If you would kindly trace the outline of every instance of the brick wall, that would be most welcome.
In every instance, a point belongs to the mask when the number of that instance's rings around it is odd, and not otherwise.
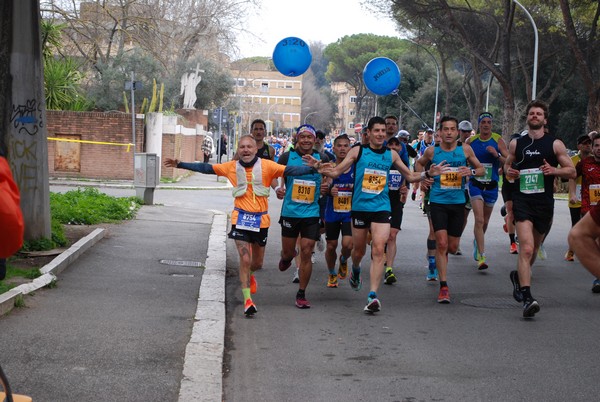
[[[49,175],[53,177],[70,177],[100,179],[133,180],[133,146],[127,151],[127,147],[109,144],[79,143],[78,153],[74,151],[73,159],[78,159],[79,169],[64,170],[60,168],[59,159],[61,154],[57,147],[57,141],[48,140],[48,153]],[[104,143],[127,144],[132,142],[131,115],[118,113],[47,111],[47,123],[48,137],[72,136],[83,141],[90,141]],[[143,119],[136,119],[136,152],[143,152],[142,147],[144,140],[144,124]],[[68,146],[66,142],[59,146]],[[77,165],[76,161],[71,165]]]
[[[50,177],[122,180],[133,180],[133,146],[128,151],[126,146],[106,144],[60,142],[48,139],[48,161]],[[59,137],[105,143],[127,144],[132,142],[131,114],[115,113],[52,111],[47,111],[47,121],[48,137],[54,138]],[[165,158],[170,158],[188,161],[202,161],[202,152],[201,147],[204,135],[162,133],[162,164]],[[140,117],[136,122],[136,152],[145,152],[144,120]],[[174,178],[190,172],[184,170],[168,168],[163,165],[161,169],[161,177]],[[184,119],[178,123],[195,126],[198,122],[189,122]],[[202,123],[207,124],[205,115]],[[199,116],[201,111],[195,111]]]

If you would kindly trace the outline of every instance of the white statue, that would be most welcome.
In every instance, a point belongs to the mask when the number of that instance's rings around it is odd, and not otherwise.
[[[180,95],[183,95],[183,100],[182,109],[194,109],[194,105],[197,99],[196,93],[196,89],[197,85],[201,82],[201,78],[200,73],[203,73],[205,71],[199,69],[199,64],[197,64],[195,71],[190,72],[183,75],[181,79],[181,86]]]

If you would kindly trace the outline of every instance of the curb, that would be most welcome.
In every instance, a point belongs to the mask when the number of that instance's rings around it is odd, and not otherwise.
[[[6,314],[14,308],[17,297],[28,294],[34,291],[46,286],[57,279],[56,275],[63,271],[69,265],[91,247],[104,237],[106,232],[105,229],[99,228],[78,241],[69,248],[39,270],[43,274],[29,283],[22,284],[1,295],[0,296],[0,316]]]
[[[191,337],[185,352],[183,371],[178,402],[202,401],[222,402],[223,398],[222,369],[225,337],[225,288],[226,266],[226,243],[227,215],[219,211],[211,211],[215,213],[209,238],[206,265],[199,291],[198,302]]]

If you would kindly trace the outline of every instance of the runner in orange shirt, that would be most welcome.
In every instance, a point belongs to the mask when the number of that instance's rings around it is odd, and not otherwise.
[[[240,262],[239,272],[242,291],[244,298],[244,312],[246,316],[252,316],[258,311],[250,296],[256,292],[257,286],[254,272],[262,268],[270,218],[268,211],[268,200],[271,182],[276,178],[289,175],[293,176],[314,173],[315,169],[310,166],[288,166],[280,165],[270,160],[258,158],[256,154],[258,149],[256,142],[250,135],[240,137],[237,154],[241,160],[212,165],[204,163],[188,163],[169,158],[165,158],[165,166],[174,167],[195,171],[206,174],[214,174],[225,177],[233,184],[234,208],[231,218],[232,227],[228,237],[234,240],[238,251]]]

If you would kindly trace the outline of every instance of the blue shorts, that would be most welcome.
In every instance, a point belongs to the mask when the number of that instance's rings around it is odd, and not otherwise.
[[[483,189],[473,184],[472,181],[469,181],[468,188],[469,196],[471,201],[475,199],[482,199],[486,206],[493,207],[497,200],[499,191],[497,186],[491,189]]]

